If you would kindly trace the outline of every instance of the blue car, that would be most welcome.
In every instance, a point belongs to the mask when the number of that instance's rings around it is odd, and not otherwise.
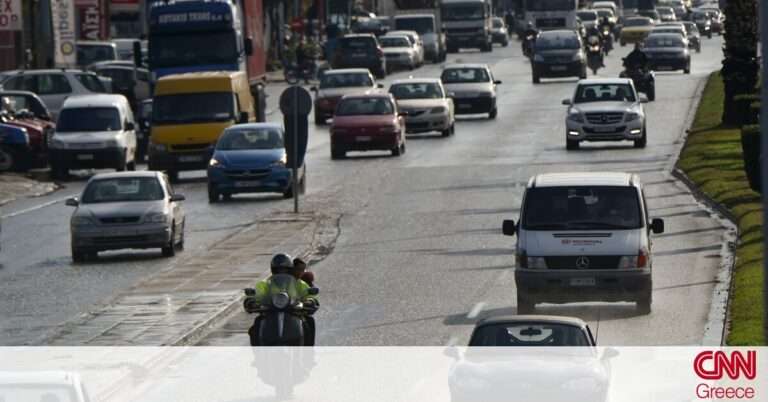
[[[267,123],[236,124],[225,130],[218,140],[207,170],[209,203],[216,203],[222,197],[227,201],[235,193],[256,193],[271,192],[282,193],[285,198],[293,198],[292,170],[287,163],[287,155],[284,143],[284,131],[280,125]],[[306,184],[306,166],[300,166],[299,171],[299,189],[303,194]]]

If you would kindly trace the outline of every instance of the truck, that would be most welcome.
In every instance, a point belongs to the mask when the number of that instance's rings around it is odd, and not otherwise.
[[[493,13],[492,0],[440,0],[439,7],[446,38],[447,52],[452,53],[457,52],[461,48],[478,48],[484,52],[492,52],[492,25]]]
[[[256,101],[254,105],[257,121],[265,121],[265,101],[264,86],[266,75],[266,56],[262,37],[263,29],[263,4],[261,0],[197,0],[177,1],[172,0],[150,3],[148,24],[149,34],[149,68],[154,81],[171,74],[212,71],[242,71],[247,75],[251,91]]]
[[[447,52],[446,40],[441,19],[440,10],[437,6],[437,0],[380,0],[378,4],[378,13],[392,16],[391,30],[412,30],[417,32],[423,40],[424,45],[425,57],[434,63],[438,63],[445,60]]]
[[[526,21],[531,23],[539,30],[553,30],[560,29],[579,30],[579,24],[577,14],[579,7],[579,0],[524,0],[524,9]]]

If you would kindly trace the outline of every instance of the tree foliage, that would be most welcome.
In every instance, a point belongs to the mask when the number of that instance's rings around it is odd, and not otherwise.
[[[755,93],[758,80],[759,66],[757,60],[758,41],[759,37],[758,10],[757,0],[729,0],[725,8],[726,17],[724,30],[725,44],[723,49],[724,55],[722,73],[725,89],[723,123],[729,125],[739,124],[737,104],[734,99],[737,95]]]

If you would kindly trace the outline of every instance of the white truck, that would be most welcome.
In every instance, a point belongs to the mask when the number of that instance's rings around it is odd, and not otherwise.
[[[390,23],[391,30],[409,30],[416,31],[422,39],[424,45],[425,57],[434,63],[438,63],[445,60],[447,52],[446,38],[444,31],[439,7],[437,7],[437,0],[423,0],[419,1],[407,0],[379,0],[377,11],[379,15],[389,15],[393,17]]]
[[[440,0],[439,6],[445,32],[448,52],[456,52],[461,48],[478,48],[484,52],[492,52],[492,25],[493,13],[492,0]]]

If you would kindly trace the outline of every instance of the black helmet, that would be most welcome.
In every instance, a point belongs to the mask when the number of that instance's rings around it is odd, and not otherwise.
[[[273,256],[270,266],[272,274],[290,273],[293,268],[293,260],[291,256],[283,253],[280,253]]]

